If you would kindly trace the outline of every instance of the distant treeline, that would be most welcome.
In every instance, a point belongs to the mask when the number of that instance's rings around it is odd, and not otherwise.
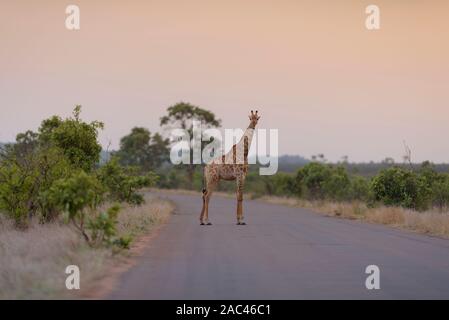
[[[422,164],[418,163],[409,164],[407,163],[396,163],[388,158],[386,160],[379,162],[345,162],[329,163],[335,165],[339,165],[345,167],[349,173],[356,174],[367,177],[373,177],[381,171],[390,167],[395,166],[410,168],[418,170]],[[311,162],[316,161],[321,162],[317,160],[308,159],[299,155],[281,155],[278,160],[278,171],[286,173],[295,173],[298,169]],[[440,163],[436,164],[432,164],[435,171],[439,173],[449,173],[449,163]],[[102,151],[101,156],[101,163],[105,163],[110,160],[112,154],[114,154],[114,151]]]

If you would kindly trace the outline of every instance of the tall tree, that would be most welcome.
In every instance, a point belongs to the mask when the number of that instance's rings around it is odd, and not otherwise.
[[[157,133],[152,136],[150,131],[148,129],[140,127],[136,127],[131,130],[131,133],[123,137],[120,142],[120,149],[115,155],[118,157],[121,164],[127,166],[137,166],[143,171],[147,171],[156,169],[161,166],[163,162],[167,161],[169,152],[168,147],[169,143],[168,139],[163,139],[161,135]]]
[[[191,156],[190,154],[191,163],[187,165],[187,170],[190,186],[193,187],[193,176],[197,165],[192,163],[193,155],[192,156],[193,150],[192,146],[193,138],[193,121],[197,121],[201,122],[202,128],[207,128],[220,127],[221,123],[220,119],[216,118],[215,114],[210,111],[201,108],[186,102],[180,102],[167,108],[167,115],[163,116],[160,122],[161,126],[168,128],[180,128],[186,130],[192,139],[190,142],[190,148]]]

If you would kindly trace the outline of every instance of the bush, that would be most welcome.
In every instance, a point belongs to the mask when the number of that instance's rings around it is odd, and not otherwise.
[[[361,176],[353,175],[355,176],[351,176],[350,181],[350,187],[349,196],[351,200],[369,201],[371,197],[370,192],[370,185],[369,180]]]
[[[449,176],[445,174],[440,174],[433,184],[432,185],[432,199],[433,205],[434,205],[439,208],[440,212],[441,211],[449,206]]]
[[[14,220],[17,226],[25,226],[28,215],[32,209],[31,201],[33,197],[33,190],[34,178],[30,175],[26,175],[16,163],[12,163],[0,168],[0,208],[6,215]]]
[[[180,177],[180,173],[176,172],[176,170],[172,169],[164,172],[160,173],[159,178],[157,182],[157,186],[160,188],[167,189],[179,189],[182,184],[182,177]],[[202,184],[202,177],[203,176],[196,178],[201,180],[201,181],[196,181],[195,184]]]
[[[335,167],[330,167],[330,174],[327,178],[323,183],[324,196],[328,199],[339,201],[346,200],[350,198],[349,191],[350,193],[350,180],[345,168],[340,166]]]
[[[284,196],[293,195],[294,180],[295,181],[293,176],[289,174],[278,172],[280,173],[270,176],[260,176],[260,178],[264,184],[265,188],[265,194],[271,195]]]
[[[47,198],[50,203],[58,208],[64,213],[64,217],[67,222],[71,222],[81,233],[84,237],[90,244],[90,238],[85,230],[85,224],[89,213],[93,214],[97,208],[104,200],[104,189],[98,180],[94,177],[89,175],[82,171],[80,171],[69,178],[56,181],[48,191]]]
[[[23,145],[17,144],[10,148],[3,156],[2,166],[0,168],[0,208],[9,216],[15,220],[17,225],[26,226],[27,219],[39,213],[42,221],[48,221],[56,217],[57,213],[56,210],[47,200],[45,191],[57,180],[69,176],[72,170],[70,164],[59,149],[53,148],[37,147],[30,149],[25,153],[23,152]]]
[[[395,166],[381,171],[378,175],[373,178],[370,187],[373,193],[374,199],[382,202],[386,205],[392,206],[395,205],[418,210],[423,210],[427,209],[430,203],[432,191],[427,180],[424,176],[417,174],[410,170]]]
[[[336,166],[315,162],[311,162],[298,170],[295,180],[295,185],[294,189],[297,196],[313,199],[327,199],[339,201],[350,199],[350,190],[351,182],[349,177],[345,168],[341,166]]]
[[[312,162],[299,169],[296,175],[295,188],[296,194],[301,197],[302,196],[313,199],[320,199],[324,198],[324,183],[330,178],[331,172],[329,166],[316,162]]]
[[[126,202],[130,204],[139,205],[143,203],[144,199],[142,195],[138,193],[138,190],[145,187],[150,187],[154,185],[157,180],[157,176],[151,172],[144,176],[140,176],[137,169],[132,167],[122,167],[118,162],[116,157],[100,168],[97,174],[99,180],[105,187],[108,193],[108,198],[113,201]]]
[[[89,219],[87,228],[91,231],[91,245],[98,245],[102,244],[108,246],[115,245],[119,247],[128,249],[131,242],[131,237],[125,237],[115,238],[117,231],[116,232],[117,217],[120,210],[120,205],[114,205],[107,210],[98,214],[94,217]]]

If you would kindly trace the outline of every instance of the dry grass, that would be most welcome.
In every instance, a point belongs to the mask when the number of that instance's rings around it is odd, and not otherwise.
[[[104,275],[107,268],[119,262],[122,255],[113,253],[111,249],[105,248],[90,248],[75,230],[62,223],[55,223],[44,225],[32,223],[30,228],[25,231],[21,231],[14,229],[11,222],[3,219],[0,223],[0,299],[32,299],[77,298],[78,291],[70,291],[65,288],[65,268],[69,265],[79,265],[81,276],[81,290],[86,290]],[[145,205],[136,208],[128,206],[124,207],[119,215],[117,228],[119,235],[129,234],[136,238],[150,231],[154,227],[165,221],[173,209],[173,204],[147,195]]]
[[[371,208],[367,207],[366,204],[360,202],[340,203],[325,201],[308,201],[299,199],[265,196],[259,200],[271,203],[306,208],[316,212],[331,216],[349,219],[354,219],[411,230],[417,232],[449,238],[449,212],[442,213],[431,210],[423,212],[418,212],[411,210],[398,207],[390,207],[382,206]]]

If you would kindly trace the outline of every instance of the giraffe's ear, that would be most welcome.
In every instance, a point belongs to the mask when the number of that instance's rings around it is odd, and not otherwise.
[[[249,120],[252,120],[251,116],[248,116]]]
[[[260,116],[258,116],[257,119],[258,120],[262,117]]]

